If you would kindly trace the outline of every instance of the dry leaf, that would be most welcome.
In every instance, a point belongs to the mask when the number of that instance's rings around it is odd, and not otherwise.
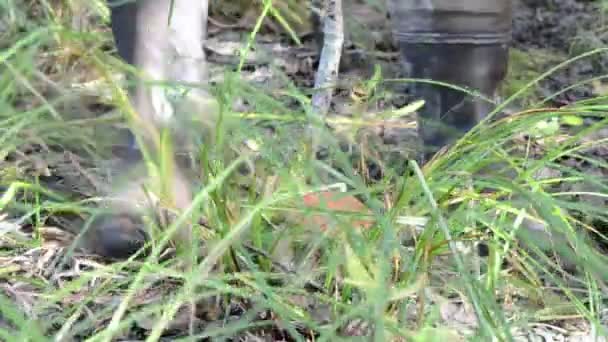
[[[360,201],[354,196],[339,192],[333,191],[322,191],[307,194],[302,197],[302,204],[307,208],[322,211],[330,211],[337,214],[344,213],[367,214],[371,214],[370,210]],[[320,212],[304,216],[302,222],[307,226],[318,227],[322,230],[326,230],[330,227],[332,218],[329,213],[324,213]],[[353,228],[370,228],[374,223],[372,219],[352,219]]]

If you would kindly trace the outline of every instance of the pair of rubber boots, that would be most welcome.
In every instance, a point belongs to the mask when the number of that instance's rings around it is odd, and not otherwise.
[[[409,71],[410,77],[428,81],[415,83],[412,90],[415,98],[425,100],[425,104],[418,114],[420,136],[423,143],[423,159],[428,160],[440,149],[461,137],[484,118],[494,106],[482,97],[492,98],[507,72],[508,48],[511,38],[512,0],[388,0],[388,9],[391,18],[394,38],[400,48],[404,65]],[[113,30],[121,57],[131,63],[134,49],[144,49],[147,42],[136,42],[136,31],[150,28],[137,27],[133,19],[137,17],[137,8],[132,5],[131,9],[116,7],[112,8]],[[108,256],[126,256],[144,241],[142,233],[132,234],[125,232],[133,227],[122,228],[109,223],[106,230],[100,226],[97,233],[98,253]],[[455,85],[484,96],[480,97],[444,85]],[[156,14],[147,12],[148,16]]]

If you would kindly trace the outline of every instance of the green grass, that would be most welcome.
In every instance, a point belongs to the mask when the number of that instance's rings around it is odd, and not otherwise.
[[[0,14],[13,27],[0,37],[0,129],[1,212],[32,226],[34,240],[1,230],[0,277],[13,288],[10,301],[3,292],[0,318],[11,326],[0,325],[0,336],[7,341],[66,339],[108,341],[119,336],[157,340],[164,332],[181,341],[202,337],[223,338],[250,333],[305,341],[314,332],[316,340],[334,341],[348,333],[366,331],[356,327],[356,320],[367,323],[375,340],[434,340],[450,338],[467,329],[480,340],[511,340],[516,327],[528,330],[530,321],[558,323],[574,317],[606,334],[601,315],[605,307],[606,258],[603,254],[607,216],[605,208],[581,199],[577,186],[587,184],[586,197],[605,199],[608,193],[607,179],[591,169],[607,172],[608,163],[588,150],[608,146],[608,141],[588,138],[606,126],[608,106],[603,97],[581,101],[564,108],[523,111],[476,128],[446,153],[422,167],[402,159],[387,166],[383,180],[371,182],[347,154],[341,152],[331,132],[326,132],[330,158],[310,161],[304,131],[310,106],[308,89],[298,89],[289,79],[281,92],[248,84],[235,73],[227,72],[224,83],[213,89],[224,115],[236,119],[237,125],[217,127],[214,142],[198,143],[194,201],[168,229],[155,236],[151,254],[144,258],[113,263],[97,263],[81,256],[38,249],[43,243],[42,228],[81,216],[86,218],[97,210],[95,191],[86,177],[103,178],[96,164],[109,155],[110,136],[103,135],[125,120],[115,115],[85,111],[84,96],[72,87],[84,75],[109,75],[122,67],[100,47],[110,39],[105,31],[76,32],[69,27],[68,17],[41,5],[33,18],[31,8],[9,3],[11,9]],[[371,208],[377,225],[368,231],[353,231],[345,218],[336,217],[330,234],[321,234],[313,227],[302,227],[289,216],[304,209],[295,200],[303,191],[330,183],[343,182]],[[189,269],[179,268],[179,260],[159,258],[182,219],[205,217],[210,228],[196,227],[195,245],[206,253]],[[511,84],[511,100],[519,100],[547,75],[541,70],[524,82]],[[478,324],[449,325],[456,319],[446,314],[451,302],[465,302],[468,312],[456,318],[477,317]],[[527,218],[548,223],[554,238],[526,234],[522,222]],[[364,82],[373,102],[385,96],[376,85],[404,81],[378,78]],[[430,218],[422,232],[397,223],[398,217]],[[196,302],[199,320],[212,322],[189,331],[189,316],[182,312]],[[126,101],[118,83],[106,80],[116,106],[125,111]],[[237,153],[244,138],[256,139],[260,151],[254,156]],[[245,96],[254,108],[248,115],[232,112],[230,104]],[[235,174],[239,163],[249,158],[256,171],[245,176]],[[489,257],[478,257],[475,248],[480,240],[489,246]],[[578,269],[575,275],[566,274],[555,258],[561,259]],[[149,170],[170,168],[150,154]],[[269,137],[261,127],[269,121],[275,124],[275,132]],[[528,101],[529,108],[543,108],[541,98]],[[266,193],[271,176],[276,176],[279,184]],[[65,155],[78,156],[78,166],[64,160]],[[574,118],[595,119],[573,127]],[[585,160],[583,169],[564,161]],[[180,325],[167,333],[176,316]]]

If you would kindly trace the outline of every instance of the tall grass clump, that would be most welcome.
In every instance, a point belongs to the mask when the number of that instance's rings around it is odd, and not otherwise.
[[[69,4],[21,6],[10,1],[0,16],[11,27],[0,36],[0,131],[1,147],[0,190],[0,274],[5,285],[0,296],[0,335],[5,340],[74,340],[107,341],[118,339],[177,340],[248,338],[332,341],[344,337],[368,336],[376,340],[430,340],[463,336],[510,341],[531,323],[578,318],[602,335],[606,333],[602,320],[607,275],[605,254],[606,200],[608,194],[606,152],[607,105],[604,97],[582,100],[560,108],[551,108],[544,102],[505,116],[502,111],[554,71],[574,61],[606,52],[599,48],[554,67],[498,105],[493,116],[424,166],[412,159],[383,164],[382,176],[372,181],[360,163],[383,153],[367,153],[361,146],[361,112],[339,122],[352,138],[358,160],[345,151],[343,138],[325,126],[319,127],[326,149],[324,158],[312,159],[305,133],[311,108],[310,93],[276,71],[284,87],[272,90],[243,80],[241,68],[225,72],[222,82],[212,87],[222,117],[211,140],[195,140],[190,172],[194,199],[163,231],[156,231],[148,255],[112,262],[84,255],[50,238],[51,226],[77,233],[98,209],[103,192],[96,188],[98,180],[107,181],[99,164],[110,157],[115,133],[128,122],[121,113],[132,112],[116,73],[127,69],[106,51],[112,40],[102,25],[74,29]],[[351,213],[315,211],[304,205],[303,195],[329,187],[345,189],[343,194],[357,197],[370,211]],[[194,222],[196,261],[188,268],[166,251],[172,232],[185,221]],[[263,0],[259,19],[241,54],[242,63],[267,16],[288,27],[281,7]],[[406,79],[384,79],[381,73],[363,83],[370,102],[383,100],[392,83],[421,81]],[[146,165],[150,173],[171,169],[174,159],[151,155]],[[77,85],[97,81],[108,96],[101,100]],[[325,215],[326,228],[310,223],[310,214]],[[236,111],[234,103],[246,101],[248,112]],[[370,228],[357,228],[356,219],[373,222]],[[107,18],[103,10],[92,17],[103,23]],[[398,115],[414,116],[415,104]],[[161,144],[174,142],[163,138]]]

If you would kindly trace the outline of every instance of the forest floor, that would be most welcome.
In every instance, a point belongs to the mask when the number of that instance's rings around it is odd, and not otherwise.
[[[276,21],[264,24],[238,73],[239,55],[254,29],[256,17],[236,19],[239,8],[212,7],[207,48],[212,86],[230,107],[227,111],[243,118],[244,125],[217,146],[199,153],[201,169],[194,169],[200,194],[208,191],[200,210],[207,223],[199,228],[206,255],[193,273],[179,272],[165,250],[162,257],[116,262],[69,247],[121,172],[112,153],[122,150],[124,121],[117,112],[107,73],[119,75],[116,63],[105,69],[98,66],[112,48],[110,33],[94,10],[71,18],[72,8],[39,6],[0,9],[0,109],[0,142],[0,250],[0,340],[112,341],[225,339],[238,341],[329,340],[367,336],[376,340],[462,340],[486,332],[505,340],[538,341],[604,341],[608,329],[606,248],[608,221],[608,82],[608,51],[602,51],[608,41],[604,2],[575,0],[515,0],[514,40],[508,77],[500,91],[500,101],[511,100],[504,110],[508,117],[476,134],[451,153],[423,167],[420,174],[406,160],[415,158],[417,149],[416,122],[407,83],[397,81],[405,76],[383,11],[363,3],[346,8],[347,39],[337,87],[327,122],[341,143],[319,166],[371,208],[379,225],[367,231],[337,229],[331,233],[314,228],[301,228],[302,216],[283,214],[303,209],[287,200],[267,204],[261,190],[273,176],[280,180],[278,195],[290,197],[312,187],[306,182],[307,164],[301,152],[305,115],[318,59],[311,28],[304,23],[295,30],[303,44],[295,44]],[[525,216],[521,208],[552,227],[551,252],[536,249],[546,236],[518,244],[513,237]],[[253,172],[223,178],[234,154],[234,146],[247,139],[258,143]],[[477,174],[493,158],[509,162],[518,173],[513,180]],[[63,30],[42,39],[38,29],[60,24]],[[569,60],[568,64],[545,76],[545,72]],[[248,226],[240,224],[256,209]]]

